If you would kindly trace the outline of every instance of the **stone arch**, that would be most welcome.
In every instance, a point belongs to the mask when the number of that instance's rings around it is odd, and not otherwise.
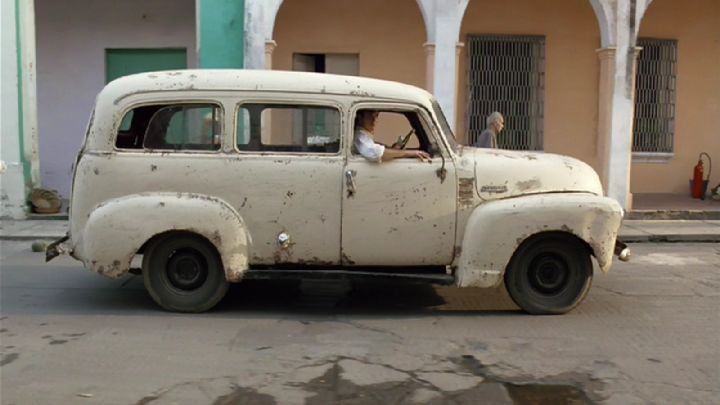
[[[607,1],[599,0],[590,0],[591,5],[598,21],[601,37],[601,47],[604,48],[610,47],[615,42],[613,33],[615,21],[612,17],[612,11],[610,6]]]
[[[634,41],[638,34],[643,16],[651,4],[653,0],[628,0],[622,2],[607,0],[589,0],[597,18],[601,35],[601,48],[615,47],[617,44],[617,7],[623,3],[628,5],[632,13],[633,9],[635,13],[633,26],[633,30],[630,34]]]
[[[272,36],[277,14],[284,0],[246,0],[245,6],[246,10],[245,20],[246,22],[246,32],[245,47],[246,51],[245,60],[245,67],[252,69],[261,69],[265,67],[265,45],[272,40]]]
[[[434,38],[435,34],[433,16],[434,18],[434,5],[433,0],[416,0],[419,9],[422,15],[426,30],[427,36],[427,42],[432,42]]]

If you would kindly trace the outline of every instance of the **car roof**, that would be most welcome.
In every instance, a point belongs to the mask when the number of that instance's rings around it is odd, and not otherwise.
[[[111,101],[114,105],[120,100],[130,95],[147,92],[166,91],[201,90],[270,91],[344,95],[369,98],[406,100],[426,105],[432,97],[430,93],[418,87],[391,81],[361,77],[320,73],[268,70],[212,69],[190,69],[141,73],[122,77],[111,82],[98,94],[98,101]]]
[[[265,70],[215,69],[189,69],[183,70],[149,72],[130,75],[119,78],[106,85],[98,95],[92,120],[84,147],[90,150],[111,150],[113,146],[112,128],[119,119],[123,109],[130,105],[123,100],[134,95],[161,92],[165,93],[195,91],[250,91],[338,95],[361,98],[369,101],[378,100],[389,100],[413,103],[432,109],[432,95],[423,89],[407,84],[370,78],[319,73]]]

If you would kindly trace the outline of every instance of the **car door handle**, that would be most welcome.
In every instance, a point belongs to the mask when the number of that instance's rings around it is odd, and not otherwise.
[[[355,181],[356,171],[354,170],[347,170],[345,173],[347,193],[347,198],[351,198],[355,195],[356,191],[356,186]]]

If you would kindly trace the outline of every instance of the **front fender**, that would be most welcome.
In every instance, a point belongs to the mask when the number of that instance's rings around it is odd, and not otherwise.
[[[588,244],[602,271],[607,272],[611,265],[615,242],[622,219],[623,212],[616,200],[583,193],[559,193],[555,194],[540,194],[487,202],[477,207],[469,217],[462,243],[461,253],[456,262],[456,282],[459,287],[494,287],[501,283],[506,268],[513,254],[523,241],[534,234],[551,231],[567,232],[576,236]]]
[[[228,281],[239,281],[247,267],[251,240],[243,220],[234,208],[222,199],[205,195],[192,193],[146,193],[126,196],[106,201],[95,207],[91,212],[79,240],[74,243],[74,256],[82,260],[85,266],[101,274],[115,278],[122,276],[129,270],[132,258],[144,243],[156,235],[173,230],[180,230],[202,235],[215,246],[221,257]]]

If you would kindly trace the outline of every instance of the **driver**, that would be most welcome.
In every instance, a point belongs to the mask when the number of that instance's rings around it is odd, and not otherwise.
[[[354,141],[353,145],[357,152],[370,161],[375,162],[379,162],[400,158],[417,158],[423,161],[431,161],[430,156],[427,152],[420,150],[404,150],[396,148],[397,143],[391,147],[387,147],[374,141],[373,136],[379,112],[371,110],[361,110],[357,112],[355,120]]]

